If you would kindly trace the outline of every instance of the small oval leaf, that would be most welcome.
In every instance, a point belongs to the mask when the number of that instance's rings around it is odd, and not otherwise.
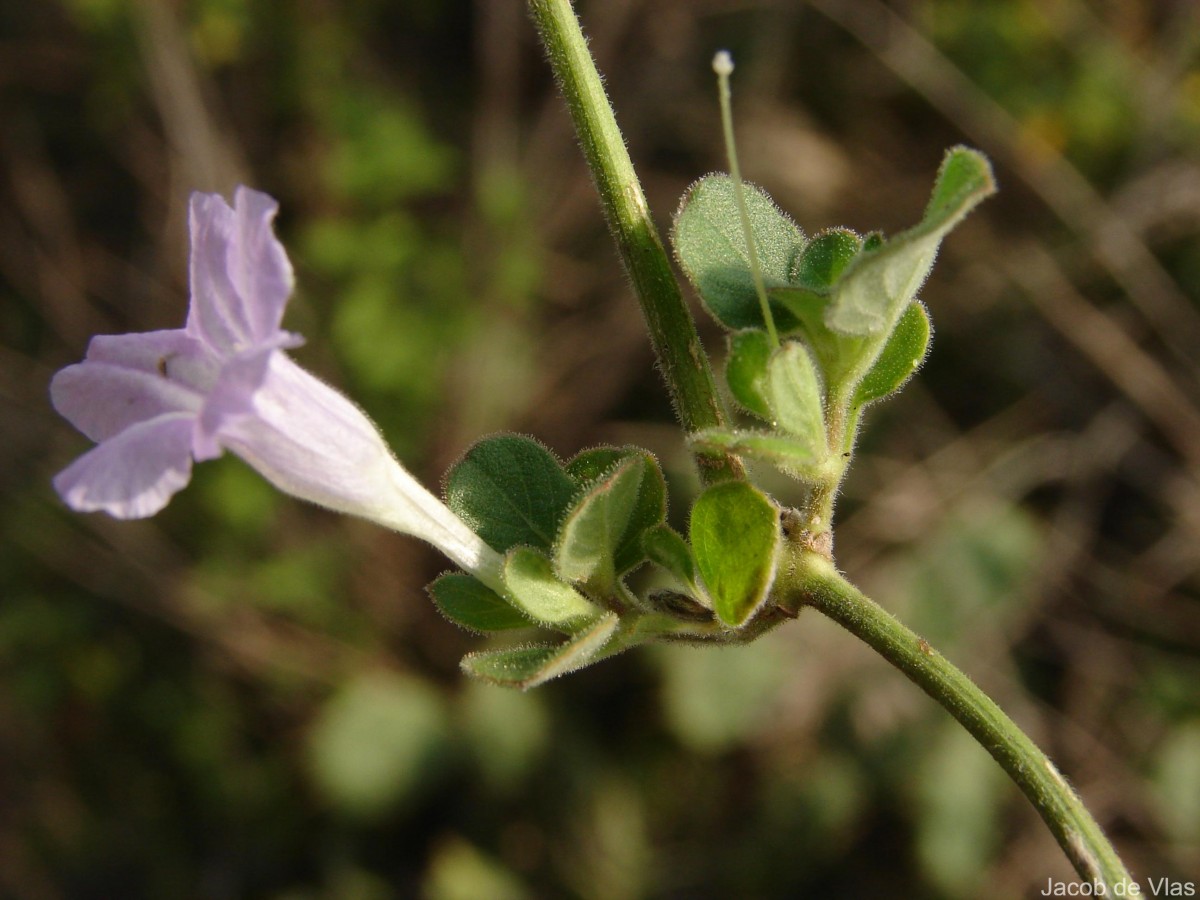
[[[708,310],[719,322],[731,329],[764,326],[750,267],[747,248],[732,179],[726,174],[707,176],[691,186],[684,196],[670,235],[677,259]],[[805,247],[805,236],[788,217],[782,213],[766,193],[753,185],[745,184],[745,201],[764,283],[768,288],[786,285],[794,259]],[[772,312],[780,331],[790,330],[797,323],[787,310],[772,303]]]
[[[641,547],[641,536],[645,530],[663,522],[667,511],[667,492],[664,476],[656,458],[646,450],[636,447],[599,447],[581,452],[566,465],[567,473],[582,487],[586,487],[624,460],[636,458],[641,460],[643,471],[636,502],[630,515],[628,524],[615,552],[615,566],[618,576],[626,573],[644,561],[645,557]]]
[[[508,602],[472,576],[462,573],[446,573],[427,586],[427,590],[439,610],[454,623],[473,631],[488,632],[531,627],[533,623]]]
[[[444,493],[449,507],[496,551],[503,553],[518,545],[529,545],[548,550],[552,547],[562,517],[574,498],[577,489],[552,453],[532,438],[513,434],[503,434],[482,439],[472,446],[447,474]]]
[[[461,667],[466,674],[497,685],[518,688],[524,690],[541,684],[555,677],[581,668],[595,661],[597,656],[611,638],[620,622],[616,614],[609,612],[602,616],[592,625],[564,643],[556,645],[535,645],[469,654],[462,660]]]
[[[824,457],[826,440],[821,383],[810,353],[802,343],[791,340],[774,353],[768,365],[767,376],[767,395],[774,419],[779,428],[798,438],[809,446],[815,458]]]
[[[724,482],[709,488],[700,496],[693,507],[690,526],[691,544],[698,568],[718,617],[722,622],[735,627],[747,621],[764,601],[774,579],[778,550],[781,542],[779,509],[759,490],[746,482]]]
[[[766,369],[772,350],[769,337],[764,331],[757,329],[746,329],[729,334],[729,351],[725,367],[725,377],[734,399],[748,411],[764,419],[771,419],[771,412],[765,395]]]
[[[671,574],[683,585],[692,590],[697,589],[697,576],[694,559],[690,548],[684,538],[666,524],[646,531],[642,539],[646,555],[651,561]]]
[[[586,584],[601,596],[614,592],[617,573],[615,556],[639,497],[639,492],[645,469],[644,461],[638,456],[621,463],[591,484],[577,500],[565,518],[556,543],[554,561],[558,575],[565,581]]]
[[[806,247],[796,266],[796,271],[792,280],[795,285],[808,290],[821,293],[827,292],[837,280],[862,246],[861,238],[852,230],[841,228],[834,228],[817,235]]]
[[[920,366],[927,352],[931,333],[931,326],[926,309],[919,301],[915,301],[906,309],[873,365],[855,389],[853,406],[859,407],[897,392]]]
[[[503,578],[512,603],[535,621],[551,626],[571,628],[582,620],[600,613],[599,609],[573,588],[556,577],[551,561],[537,550],[529,547],[515,547],[507,554],[503,571]]]

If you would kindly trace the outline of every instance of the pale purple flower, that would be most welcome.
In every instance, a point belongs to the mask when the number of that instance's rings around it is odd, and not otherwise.
[[[240,186],[232,208],[220,195],[196,193],[191,198],[190,308],[184,329],[93,337],[85,361],[57,372],[50,386],[53,406],[98,445],[56,476],[53,484],[68,506],[80,511],[102,510],[118,518],[143,518],[157,513],[190,479],[192,462],[215,458],[230,449],[282,490],[331,509],[364,517],[429,542],[493,587],[499,587],[499,557],[452,512],[400,466],[371,421],[354,403],[294,363],[283,350],[303,342],[279,326],[293,286],[292,267],[271,226],[278,205],[270,196]]]

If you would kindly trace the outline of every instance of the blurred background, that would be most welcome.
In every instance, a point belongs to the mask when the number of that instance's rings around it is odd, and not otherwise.
[[[274,194],[299,285],[284,325],[308,336],[296,357],[366,407],[409,467],[432,485],[476,437],[502,429],[533,434],[565,457],[595,443],[640,443],[656,451],[671,477],[674,521],[683,523],[695,480],[567,118],[520,0],[191,0],[0,0],[0,897],[24,898],[527,898],[1020,897],[1073,874],[1031,806],[945,713],[853,638],[811,613],[746,649],[646,648],[523,695],[464,681],[457,660],[486,643],[439,618],[422,589],[447,563],[416,542],[282,497],[234,457],[204,464],[162,515],[137,523],[69,513],[48,480],[90,444],[49,408],[46,383],[57,368],[82,358],[89,335],[180,326],[186,307],[186,195],[246,183]],[[1196,3],[1101,0],[581,0],[579,8],[661,227],[691,180],[724,166],[710,56],[726,46],[739,62],[733,88],[744,170],[811,234],[832,224],[893,232],[918,221],[945,147],[965,141],[994,159],[1002,191],[952,234],[924,294],[937,329],[931,359],[900,397],[872,411],[839,514],[837,559],[850,576],[968,671],[1060,763],[1139,876],[1196,878],[1200,863],[1200,14]],[[702,317],[704,342],[719,358],[724,338]]]

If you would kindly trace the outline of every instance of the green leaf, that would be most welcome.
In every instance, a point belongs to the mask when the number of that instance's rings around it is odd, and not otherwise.
[[[729,351],[725,367],[725,377],[734,398],[748,411],[765,419],[772,418],[765,394],[766,369],[772,350],[768,334],[760,329],[746,329],[729,334]]]
[[[439,610],[454,623],[473,631],[487,632],[530,627],[532,622],[505,600],[472,576],[462,573],[446,573],[427,586],[427,590]]]
[[[947,153],[922,221],[915,227],[895,236],[873,250],[864,249],[850,264],[834,287],[825,321],[832,330],[851,335],[869,335],[887,331],[913,299],[930,270],[942,238],[980,202],[996,190],[990,165],[982,153],[957,146]]]
[[[689,445],[696,450],[730,453],[764,461],[795,477],[802,478],[818,478],[814,470],[818,460],[809,442],[790,435],[758,431],[715,429],[705,429],[689,437]]]
[[[641,458],[634,457],[620,464],[591,484],[579,498],[564,520],[556,544],[554,557],[557,573],[565,581],[587,584],[590,589],[603,596],[613,594],[617,574],[615,556],[620,542],[625,533],[638,498],[645,465]]]
[[[564,643],[556,645],[538,645],[469,654],[461,661],[461,667],[466,674],[497,685],[527,689],[541,684],[553,678],[588,665],[607,644],[619,624],[619,619],[615,613],[609,612],[602,616],[590,627],[580,632]]]
[[[691,543],[698,567],[718,617],[728,625],[739,626],[749,619],[765,599],[774,578],[778,551],[781,540],[778,508],[760,491],[748,482],[723,482],[707,489],[697,500],[692,511],[690,527]]]
[[[766,392],[774,420],[780,429],[797,437],[809,446],[814,457],[820,458],[825,455],[826,445],[822,393],[820,380],[811,356],[805,345],[797,341],[789,341],[772,355],[767,368]]]
[[[931,327],[926,308],[918,301],[914,301],[904,312],[873,365],[855,389],[853,406],[858,407],[895,393],[921,365],[928,349],[931,332]]]
[[[538,550],[528,547],[516,547],[509,551],[504,563],[503,578],[513,604],[537,622],[554,627],[572,628],[582,620],[597,614],[601,611],[577,591],[556,576],[551,561]]]
[[[827,292],[837,280],[861,248],[863,242],[856,233],[848,229],[836,228],[825,231],[813,238],[798,261],[792,281],[796,286],[819,293]]]
[[[717,320],[730,329],[764,326],[750,268],[747,248],[732,179],[727,174],[707,176],[692,185],[686,193],[677,212],[671,237],[677,259],[709,311]],[[756,186],[745,185],[745,199],[763,279],[768,288],[787,284],[794,259],[805,247],[804,234],[775,205],[768,195]],[[772,303],[772,312],[779,330],[786,331],[795,326],[795,320],[787,310]]]
[[[445,490],[448,505],[492,548],[502,553],[517,545],[528,545],[548,550],[552,547],[563,515],[574,498],[576,487],[550,452],[533,439],[521,435],[505,434],[482,439],[470,448],[447,476]]]
[[[636,458],[642,462],[643,471],[636,502],[630,515],[628,523],[615,552],[615,568],[618,575],[626,573],[641,563],[645,558],[641,545],[641,537],[644,531],[662,522],[667,512],[667,490],[662,471],[655,457],[649,452],[637,447],[599,447],[581,452],[566,465],[567,472],[583,489],[623,461]]]
[[[650,561],[661,567],[671,574],[683,585],[692,590],[697,589],[697,575],[694,558],[691,549],[683,538],[675,530],[664,524],[646,531],[642,539],[645,552]]]

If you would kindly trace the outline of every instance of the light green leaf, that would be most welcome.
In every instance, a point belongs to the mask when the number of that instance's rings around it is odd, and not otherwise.
[[[692,511],[690,529],[691,544],[699,570],[718,617],[728,625],[739,626],[749,619],[765,599],[773,581],[780,542],[779,509],[760,491],[748,483],[738,481],[720,483],[709,488],[697,499]]]
[[[486,632],[530,627],[532,622],[505,600],[472,576],[462,573],[445,573],[426,587],[438,610],[454,623],[473,631]]]
[[[574,498],[576,487],[550,451],[531,438],[513,434],[503,434],[479,440],[451,470],[446,478],[445,493],[448,505],[492,548],[502,553],[517,545],[528,545],[548,550],[552,547],[562,517]]]
[[[664,524],[645,532],[642,539],[646,555],[651,561],[671,574],[683,585],[694,591],[697,585],[697,576],[694,558],[686,541],[675,530]]]
[[[780,429],[798,438],[809,446],[814,457],[822,458],[826,451],[825,427],[821,383],[811,356],[805,345],[797,341],[789,341],[772,355],[767,368],[766,394],[775,422]]]
[[[616,613],[608,612],[586,629],[581,631],[564,643],[556,645],[538,645],[469,654],[461,661],[461,667],[466,674],[497,685],[527,689],[541,684],[553,678],[588,665],[606,645],[620,623]]]
[[[947,153],[922,221],[916,226],[884,242],[877,249],[861,251],[846,269],[834,287],[826,316],[826,324],[835,331],[852,335],[876,334],[887,331],[913,299],[930,270],[942,238],[980,202],[995,191],[995,185],[990,165],[982,153],[957,146]]]
[[[559,579],[555,574],[551,561],[538,550],[528,547],[517,547],[510,550],[505,560],[502,576],[512,603],[535,621],[549,626],[571,628],[583,620],[599,613],[599,609],[572,587]]]
[[[855,390],[853,406],[858,407],[895,393],[921,365],[928,349],[931,332],[931,327],[926,308],[918,301],[914,301],[904,312],[876,360]]]
[[[734,398],[748,411],[765,419],[771,419],[771,414],[765,395],[766,369],[772,350],[768,334],[760,329],[746,329],[729,334],[729,351],[725,367],[725,377]]]
[[[616,574],[621,575],[638,566],[645,558],[641,545],[641,534],[664,520],[667,508],[665,479],[655,457],[645,450],[635,447],[599,447],[581,452],[566,465],[567,474],[581,487],[585,489],[625,460],[635,459],[640,460],[643,470],[636,501],[614,555]]]
[[[726,327],[733,329],[764,326],[750,268],[748,253],[732,179],[727,175],[709,175],[690,186],[677,212],[671,237],[677,259],[711,314]],[[745,199],[763,279],[768,288],[787,284],[794,259],[805,247],[804,234],[775,205],[768,195],[756,186],[745,185]],[[795,326],[795,320],[783,307],[772,304],[772,312],[779,330],[785,331]]]
[[[801,478],[817,476],[814,470],[818,460],[809,442],[789,435],[768,432],[718,429],[714,428],[699,432],[689,437],[689,444],[694,450],[730,453],[768,462],[788,474]]]
[[[558,575],[565,581],[587,584],[590,588],[605,597],[614,591],[617,574],[615,556],[639,497],[639,491],[646,466],[641,456],[635,456],[618,465],[590,485],[578,499],[565,518],[556,543],[554,559]]]

